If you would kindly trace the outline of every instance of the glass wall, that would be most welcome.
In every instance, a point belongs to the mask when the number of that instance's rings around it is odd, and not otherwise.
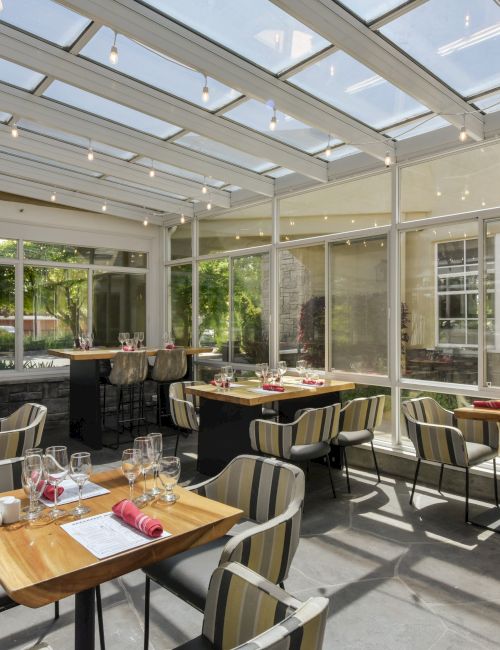
[[[484,333],[486,356],[485,368],[486,382],[496,387],[500,387],[500,219],[485,222],[484,267],[484,306],[485,310],[484,325]]]
[[[199,220],[199,249],[200,255],[208,255],[216,253],[264,245],[271,243],[272,221],[272,203],[269,201],[258,205],[236,210],[226,211],[213,217],[204,218]]]
[[[200,346],[208,346],[213,348],[217,357],[225,361],[229,361],[229,262],[227,258],[199,262],[199,311],[198,322]]]
[[[0,265],[0,370],[11,370],[15,368],[15,334],[16,330],[15,307],[15,267],[8,265]],[[1,256],[6,256],[3,250]]]
[[[169,233],[170,235],[170,259],[174,260],[188,258],[192,256],[192,223],[186,223],[184,224],[180,224],[171,228]]]
[[[171,267],[167,269],[167,295],[169,302],[169,315],[170,321],[168,327],[168,334],[172,336],[177,345],[190,346],[192,342],[192,264],[185,264]]]

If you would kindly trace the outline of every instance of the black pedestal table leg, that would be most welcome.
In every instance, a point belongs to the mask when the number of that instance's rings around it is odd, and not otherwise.
[[[95,650],[95,589],[93,588],[75,594],[75,650]]]
[[[102,441],[99,374],[99,362],[95,360],[70,361],[70,436],[82,438],[83,443],[93,449],[102,449]]]

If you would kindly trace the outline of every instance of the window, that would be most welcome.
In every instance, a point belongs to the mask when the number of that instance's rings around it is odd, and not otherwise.
[[[484,301],[485,316],[484,320],[485,334],[486,360],[485,376],[486,382],[496,387],[500,386],[500,267],[500,220],[486,221],[485,244],[485,261],[484,290],[485,294]]]
[[[200,255],[206,255],[214,253],[252,247],[271,243],[272,217],[272,206],[271,201],[255,206],[223,212],[219,215],[212,217],[206,217],[199,220],[199,241]]]
[[[16,330],[15,307],[15,266],[0,265],[0,370],[11,370],[15,369],[15,334]]]
[[[178,225],[169,229],[170,245],[170,260],[187,258],[192,256],[192,222]]]
[[[24,241],[24,255],[25,259],[39,260],[44,261],[79,264],[91,264],[109,266],[131,267],[138,268],[147,268],[147,253],[115,250],[107,248],[91,248],[68,244],[57,244],[42,242]]]
[[[17,257],[18,252],[17,245],[18,244],[17,240],[7,239],[0,239],[0,258],[13,258]]]
[[[217,357],[225,361],[229,361],[229,262],[227,258],[199,262],[199,345],[213,347]]]
[[[0,81],[30,91],[34,90],[44,78],[44,75],[17,64],[0,58]]]
[[[168,313],[169,318],[168,333],[178,345],[188,346],[192,344],[192,267],[190,263],[185,265],[174,266],[167,268],[167,283]]]

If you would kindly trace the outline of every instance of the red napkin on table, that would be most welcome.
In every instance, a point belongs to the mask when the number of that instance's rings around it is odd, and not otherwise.
[[[135,347],[131,346],[124,346],[123,349],[125,351],[135,351]]]
[[[175,345],[173,344],[166,344],[164,348],[168,350],[175,349]]]
[[[112,507],[112,512],[128,524],[147,535],[150,537],[157,538],[161,536],[163,532],[163,528],[161,522],[146,515],[133,503],[129,499],[124,499]]]
[[[304,384],[309,385],[316,385],[320,386],[324,385],[324,380],[305,379],[301,382]]]
[[[44,498],[50,501],[54,501],[55,499],[55,488],[53,485],[47,484],[45,488],[44,487],[43,496]],[[61,496],[61,495],[64,491],[63,487],[59,486],[57,489],[57,497]]]
[[[229,382],[227,380],[223,385],[222,387],[227,388],[231,387],[230,386]],[[216,384],[214,380],[212,380],[211,379],[210,384],[215,386]]]
[[[270,384],[263,384],[262,387],[265,390],[277,392],[283,392],[285,391],[284,387],[276,385]]]
[[[477,400],[473,401],[473,407],[483,408],[500,409],[500,400],[490,400],[488,401]]]

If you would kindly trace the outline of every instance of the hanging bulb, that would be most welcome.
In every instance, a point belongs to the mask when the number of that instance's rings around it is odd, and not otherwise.
[[[387,152],[384,158],[384,163],[386,167],[388,167],[392,164],[392,160],[391,156],[389,152]]]
[[[325,154],[328,158],[330,156],[332,152],[331,145],[331,137],[329,134],[328,142],[327,146],[325,150]]]
[[[50,200],[53,202],[55,202],[57,197],[56,195],[56,191],[54,189],[51,195]]]
[[[204,75],[204,79],[205,81],[202,92],[202,99],[205,104],[209,101],[209,93],[208,80],[206,75]]]
[[[206,179],[204,177],[204,183],[202,187],[202,194],[207,194],[208,192],[208,188],[206,183]]]
[[[459,135],[459,139],[461,142],[465,142],[467,140],[468,136],[465,125],[462,127],[461,127]]]
[[[93,161],[94,159],[94,153],[90,141],[88,150],[87,157],[89,161]]]
[[[209,200],[206,206],[207,211],[212,209],[212,205],[210,197]]]
[[[108,211],[107,210],[107,201],[104,201],[104,202],[101,207],[101,210],[104,212]]]
[[[269,129],[272,131],[275,131],[277,124],[276,108],[273,109],[273,114],[270,121],[269,125]]]
[[[181,214],[180,221],[181,224],[184,224],[185,222],[185,215],[183,214]]]
[[[15,122],[13,122],[11,129],[11,135],[13,138],[17,138],[19,134],[18,132],[17,123]]]
[[[117,33],[115,32],[113,44],[110,50],[109,57],[110,63],[115,66],[118,62],[119,57],[118,56],[118,49],[116,45],[117,35]]]
[[[442,195],[442,191],[438,189],[436,192],[436,196],[439,197],[443,196]]]
[[[148,219],[146,216],[143,221],[143,224],[146,228],[148,225]]]
[[[149,170],[149,176],[150,178],[154,178],[155,176],[154,162],[152,159],[151,163],[151,167]]]

